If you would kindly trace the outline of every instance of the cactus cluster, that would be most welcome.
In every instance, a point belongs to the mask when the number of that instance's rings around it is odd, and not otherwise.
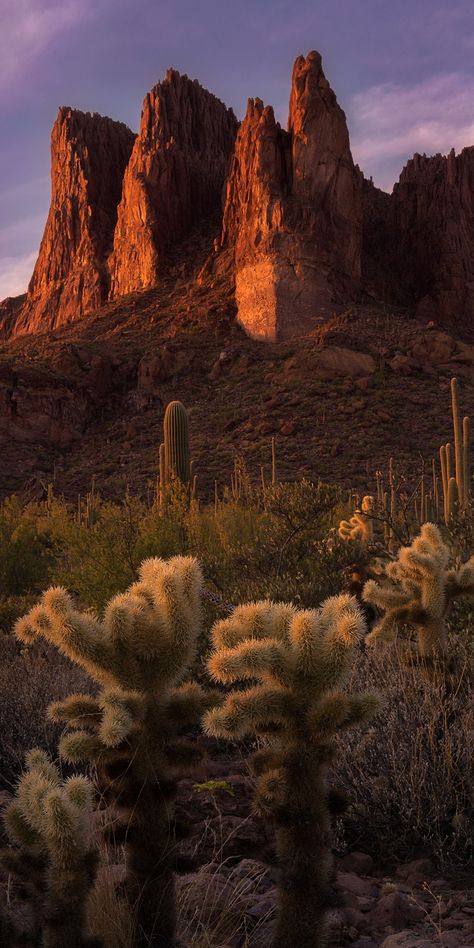
[[[49,948],[99,948],[100,943],[86,935],[86,900],[95,877],[97,851],[91,834],[93,805],[93,787],[85,777],[75,776],[63,782],[59,770],[42,750],[35,749],[28,754],[25,771],[19,782],[14,799],[8,806],[4,815],[5,826],[12,846],[0,852],[0,864],[16,878],[32,910],[31,931],[20,936],[10,934],[12,944],[27,943]]]
[[[370,494],[363,497],[360,510],[356,510],[353,515],[349,520],[341,520],[338,531],[340,538],[347,541],[366,543],[372,542],[373,536],[374,498]]]
[[[267,739],[267,747],[253,755],[252,766],[256,775],[255,802],[258,811],[274,823],[276,838],[276,860],[280,872],[279,905],[275,947],[318,948],[325,943],[325,915],[332,900],[330,828],[333,799],[326,784],[326,770],[335,753],[335,737],[340,730],[365,721],[376,709],[376,699],[370,695],[346,696],[338,690],[351,661],[355,647],[365,631],[365,620],[354,598],[342,595],[326,600],[320,610],[298,611],[289,605],[263,601],[236,608],[231,617],[216,624],[212,631],[213,650],[207,666],[214,681],[234,687],[237,682],[250,681],[250,686],[233,688],[222,705],[207,712],[204,718],[204,728],[210,735],[229,739],[261,734]]]
[[[440,451],[440,460],[444,505],[444,519],[447,526],[457,513],[469,504],[471,491],[470,486],[471,477],[470,458],[470,421],[468,416],[464,417],[461,424],[461,419],[459,403],[459,389],[457,379],[453,378],[451,382],[451,401],[454,436],[454,466],[451,442],[441,446]]]
[[[102,686],[98,696],[73,695],[50,707],[50,716],[68,727],[60,742],[60,757],[71,763],[88,760],[97,771],[99,793],[118,815],[115,839],[126,843],[126,863],[129,899],[135,908],[139,931],[137,945],[172,945],[175,927],[174,872],[176,865],[176,843],[181,831],[173,822],[173,801],[176,791],[176,776],[181,768],[192,765],[200,757],[199,748],[179,736],[182,726],[197,723],[211,699],[197,683],[182,683],[193,657],[200,625],[202,577],[200,567],[194,558],[176,557],[168,561],[149,559],[141,565],[139,581],[107,604],[103,618],[77,609],[63,588],[48,589],[38,606],[16,624],[16,635],[27,643],[42,635],[83,668]]]
[[[378,640],[391,641],[405,624],[411,626],[416,630],[418,654],[423,660],[434,660],[444,657],[447,648],[446,617],[453,599],[474,596],[474,556],[457,570],[448,568],[449,550],[443,542],[438,527],[431,523],[425,523],[411,545],[400,549],[396,560],[385,567],[385,575],[381,583],[370,579],[365,585],[363,593],[364,600],[383,610],[384,614],[374,627],[366,641],[370,643]]]

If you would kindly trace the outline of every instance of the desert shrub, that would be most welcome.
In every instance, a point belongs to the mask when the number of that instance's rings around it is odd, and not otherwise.
[[[26,648],[18,643],[12,636],[0,633],[0,788],[12,790],[22,770],[26,753],[34,746],[40,747],[55,757],[60,729],[46,718],[46,709],[51,702],[65,697],[73,691],[89,691],[93,687],[86,674],[51,646],[44,644],[35,644]]]
[[[427,849],[442,863],[468,863],[473,854],[474,801],[472,795],[474,780],[474,764],[469,738],[474,729],[474,706],[472,700],[472,670],[469,650],[459,637],[449,639],[450,651],[454,652],[459,673],[458,688],[448,693],[442,681],[427,680],[417,667],[407,665],[401,648],[389,646],[363,651],[353,669],[348,684],[350,690],[376,689],[385,699],[382,710],[364,734],[355,738],[349,731],[340,738],[341,746],[333,776],[335,785],[346,793],[351,805],[341,825],[341,838],[347,845],[366,850],[383,859],[404,859]]]

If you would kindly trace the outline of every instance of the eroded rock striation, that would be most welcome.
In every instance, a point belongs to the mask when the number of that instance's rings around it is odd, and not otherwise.
[[[359,176],[352,159],[345,116],[323,73],[320,54],[313,52],[296,60],[293,71],[288,130],[284,131],[275,120],[273,110],[258,99],[249,100],[247,113],[238,134],[232,167],[227,184],[221,243],[235,247],[236,291],[239,321],[251,336],[268,340],[285,339],[309,330],[332,315],[338,302],[348,299],[360,283],[362,218]]]
[[[125,125],[104,117],[63,107],[59,111],[51,136],[51,161],[52,195],[50,209],[35,268],[30,282],[26,301],[18,313],[11,327],[12,335],[51,330],[70,321],[99,306],[107,298],[108,290],[107,258],[111,252],[118,205],[121,195],[123,174],[131,152],[135,136]]]
[[[111,295],[116,296],[156,285],[165,248],[180,240],[201,220],[221,206],[221,197],[229,158],[234,146],[238,123],[231,109],[193,80],[170,69],[164,81],[155,86],[144,100],[140,130],[125,174],[122,198],[119,206],[113,253],[110,263]]]

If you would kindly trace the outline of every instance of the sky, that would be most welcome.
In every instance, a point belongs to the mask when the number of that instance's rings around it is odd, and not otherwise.
[[[50,200],[49,137],[59,106],[66,105],[111,116],[138,130],[143,96],[172,66],[196,79],[234,109],[239,118],[244,116],[247,98],[258,96],[274,107],[278,119],[286,126],[291,70],[295,57],[316,48],[322,54],[324,70],[347,116],[354,158],[378,186],[390,191],[407,159],[416,151],[431,154],[474,144],[474,0],[172,0],[0,0],[0,299],[25,291],[33,268]]]

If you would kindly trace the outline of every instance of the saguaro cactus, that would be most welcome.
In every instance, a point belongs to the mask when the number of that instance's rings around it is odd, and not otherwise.
[[[167,484],[174,477],[179,479],[184,484],[189,484],[191,476],[189,445],[189,430],[187,413],[183,404],[179,401],[172,401],[167,406],[164,418],[164,450],[165,480]]]
[[[59,746],[62,757],[71,762],[89,760],[97,767],[100,791],[119,813],[126,845],[126,863],[129,895],[136,908],[139,933],[137,945],[172,946],[174,937],[175,915],[173,872],[175,867],[176,831],[172,816],[178,768],[195,763],[200,749],[178,737],[183,724],[196,723],[210,700],[198,684],[180,684],[194,655],[201,614],[201,570],[194,558],[176,557],[167,562],[159,559],[148,559],[140,566],[140,580],[108,603],[102,620],[89,612],[77,611],[65,589],[53,588],[44,593],[41,603],[16,624],[16,634],[27,642],[41,634],[82,667],[104,687],[98,697],[74,695],[50,707],[51,718],[65,722],[71,730],[63,736]]]
[[[33,750],[27,756],[26,771],[21,778],[14,798],[5,811],[4,821],[12,846],[0,854],[0,863],[19,880],[32,910],[33,926],[31,938],[33,944],[41,944],[42,948],[98,948],[101,942],[87,937],[85,910],[87,897],[95,876],[97,850],[91,837],[91,822],[93,807],[93,787],[85,777],[71,777],[63,783],[58,769],[41,750]]]
[[[278,866],[280,870],[279,907],[275,948],[318,948],[325,943],[325,914],[330,903],[331,852],[330,843],[331,798],[326,785],[326,769],[335,752],[335,735],[343,729],[364,721],[376,708],[376,699],[370,695],[347,696],[336,690],[349,666],[355,645],[366,630],[364,619],[354,598],[345,595],[328,599],[319,611],[296,611],[292,606],[264,601],[237,608],[229,619],[217,623],[212,630],[213,649],[208,666],[211,677],[227,686],[246,679],[259,684],[231,691],[222,707],[211,710],[204,717],[204,729],[211,735],[230,739],[256,734],[266,734],[269,747],[253,756],[253,766],[257,776],[255,794],[257,809],[275,823]]]
[[[364,543],[368,543],[372,541],[373,537],[373,522],[374,498],[370,494],[363,497],[360,511],[356,510],[354,514],[349,521],[343,519],[340,523],[338,532],[340,537],[345,541],[358,541]]]
[[[465,596],[474,596],[474,556],[458,570],[448,570],[449,550],[443,542],[438,528],[433,523],[426,523],[421,528],[420,535],[414,539],[411,545],[400,549],[397,560],[386,565],[384,581],[380,584],[374,580],[369,580],[364,587],[363,598],[368,602],[384,610],[385,614],[375,626],[367,638],[368,643],[380,640],[388,641],[393,639],[401,627],[408,624],[416,630],[418,653],[424,660],[432,660],[443,656],[447,649],[446,626],[446,616],[453,600]]]

